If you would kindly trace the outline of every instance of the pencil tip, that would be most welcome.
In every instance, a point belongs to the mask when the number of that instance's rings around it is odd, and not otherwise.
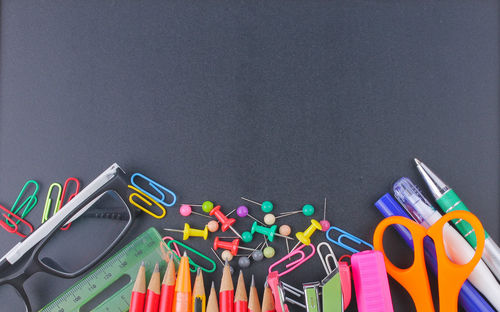
[[[212,289],[216,288],[215,287],[214,281],[212,281],[211,286]]]
[[[201,269],[199,266],[197,269],[196,275],[199,276],[201,273]]]
[[[226,258],[224,265],[225,266],[229,266],[229,264]]]
[[[187,257],[187,252],[185,251],[184,250],[183,257]]]
[[[251,287],[255,287],[254,275],[252,273],[251,283]]]
[[[159,272],[159,265],[160,264],[156,263],[154,268],[154,272]]]
[[[145,266],[145,262],[143,260],[141,263],[141,266]]]

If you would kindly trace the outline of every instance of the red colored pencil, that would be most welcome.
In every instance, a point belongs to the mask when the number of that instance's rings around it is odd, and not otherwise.
[[[146,295],[146,302],[144,312],[158,312],[160,297],[160,275],[158,263],[155,266],[154,271],[151,278]]]
[[[243,274],[241,270],[240,271],[236,289],[234,300],[234,312],[247,312],[248,310],[248,300]]]
[[[131,296],[130,307],[129,312],[144,312],[144,307],[146,292],[146,286],[145,267],[144,262],[142,262],[137,275],[132,292]]]
[[[176,278],[175,265],[172,255],[170,257],[164,278],[162,283],[161,290],[161,295],[159,308],[159,312],[173,312],[173,305],[175,289]]]
[[[219,295],[219,308],[220,312],[232,312],[234,311],[233,307],[234,303],[234,288],[233,284],[230,269],[227,260],[224,266]]]

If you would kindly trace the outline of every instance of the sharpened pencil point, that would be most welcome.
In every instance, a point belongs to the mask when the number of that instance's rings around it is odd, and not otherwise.
[[[154,268],[154,272],[159,272],[159,265],[160,264],[156,263]]]
[[[253,287],[255,286],[255,283],[254,276],[252,273],[251,284],[250,286]]]

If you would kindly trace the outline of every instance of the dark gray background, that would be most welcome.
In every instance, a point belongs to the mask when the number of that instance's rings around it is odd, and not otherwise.
[[[69,176],[77,176],[86,184],[115,161],[129,172],[141,171],[176,191],[181,202],[199,203],[210,198],[223,206],[226,212],[242,203],[238,198],[245,195],[256,200],[272,200],[282,211],[300,208],[305,202],[320,207],[325,196],[329,199],[328,218],[335,225],[368,240],[381,217],[372,204],[401,176],[408,176],[423,186],[410,159],[419,157],[450,183],[482,222],[493,238],[499,241],[499,94],[498,3],[494,1],[408,1],[404,3],[385,1],[1,1],[0,88],[0,203],[10,208],[25,181],[32,178],[41,182],[40,201],[44,202],[48,186],[54,181],[62,182]],[[38,309],[74,282],[42,276],[33,277],[31,296]],[[175,209],[169,209],[166,219],[158,221],[143,215],[136,223],[127,241],[151,226],[181,228],[183,221]],[[303,281],[321,278],[324,272],[317,259],[284,280],[296,285]],[[404,291],[390,281],[396,312],[414,309]],[[0,250],[2,255],[19,240],[16,236],[1,232]],[[269,261],[251,267],[246,273],[256,272],[260,290]],[[298,216],[285,221],[302,231],[309,221]],[[38,226],[43,204],[39,204],[27,219]],[[192,226],[202,227],[205,219],[192,217]],[[209,253],[199,240],[189,240],[190,244]],[[78,247],[82,253],[93,246],[91,240]],[[206,277],[206,284],[215,279],[218,286],[219,274]],[[280,239],[274,244],[283,254],[284,244]],[[251,207],[255,217],[264,216],[257,207]],[[242,232],[250,222],[238,221]],[[408,257],[401,253],[395,257],[402,261]],[[323,236],[316,233],[315,242],[321,241]],[[348,311],[356,311],[354,300]]]

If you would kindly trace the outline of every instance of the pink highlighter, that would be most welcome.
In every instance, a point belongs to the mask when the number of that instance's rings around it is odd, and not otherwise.
[[[368,250],[353,254],[351,257],[352,272],[358,308],[359,312],[393,312],[393,308],[386,270],[384,262],[384,258],[381,252],[376,250]]]

